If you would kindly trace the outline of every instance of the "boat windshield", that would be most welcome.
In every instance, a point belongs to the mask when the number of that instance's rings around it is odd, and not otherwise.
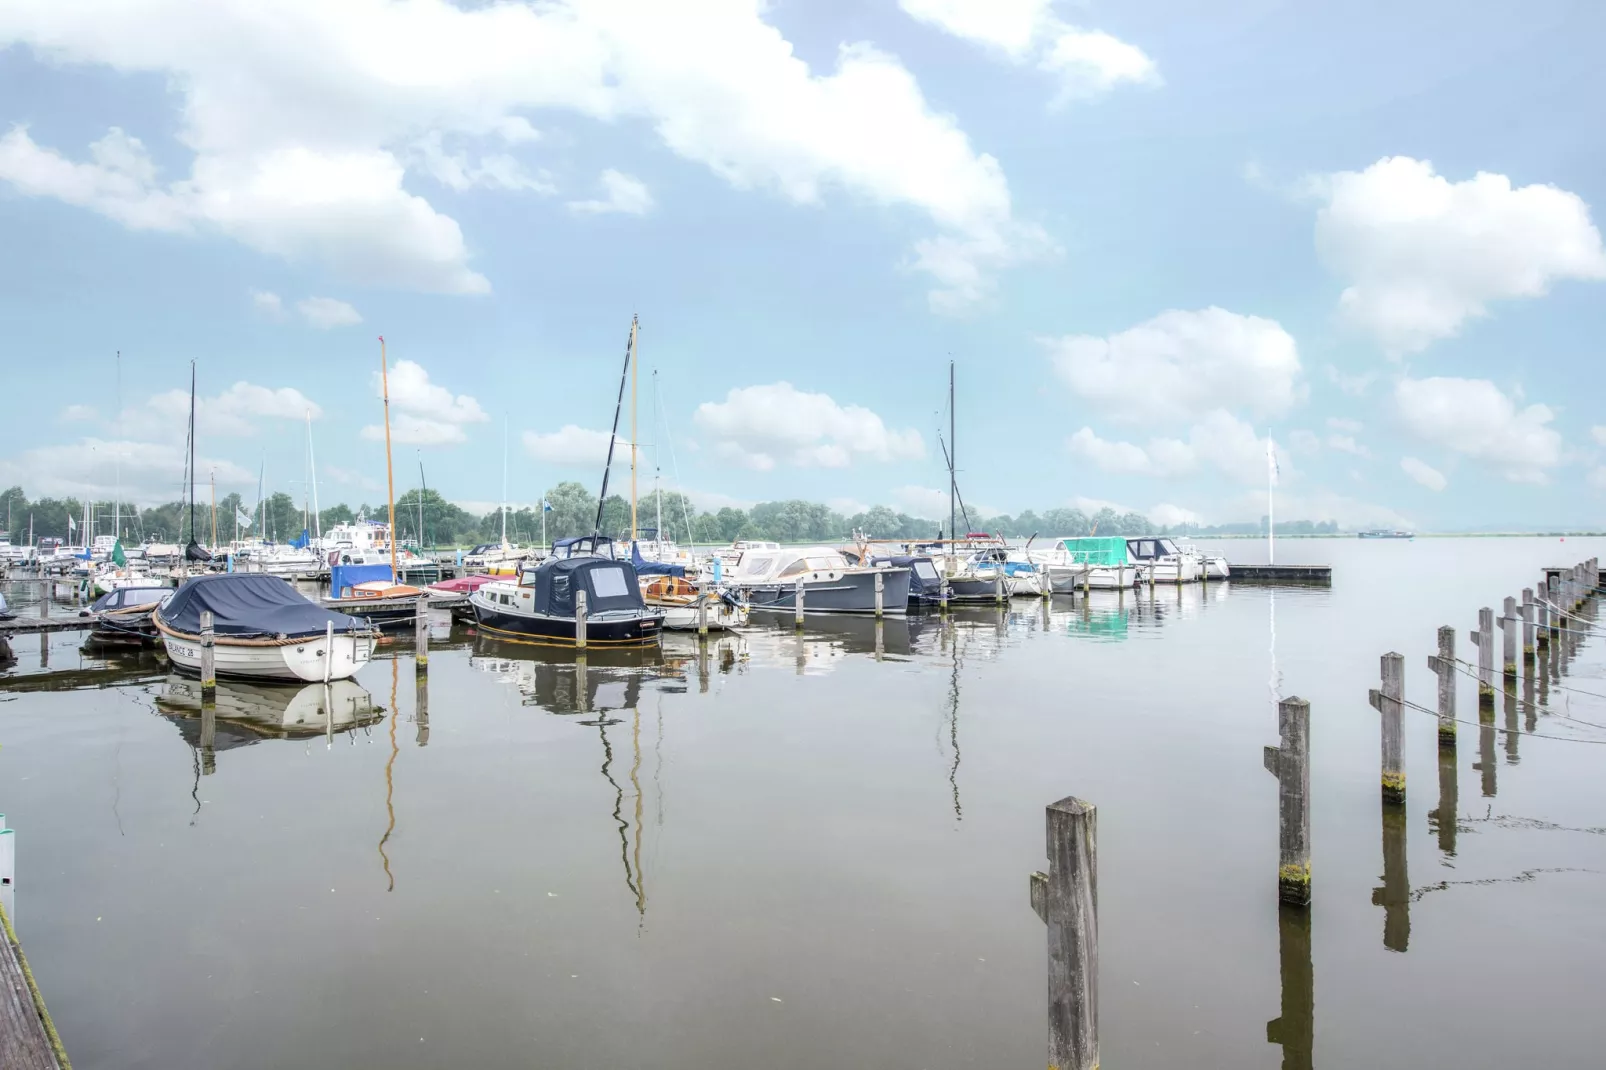
[[[912,563],[914,572],[923,580],[933,582],[938,581],[940,577],[932,562],[928,560],[917,560]]]
[[[1164,553],[1174,555],[1180,552],[1176,544],[1171,539],[1161,539],[1159,541]]]
[[[784,577],[798,575],[806,571],[828,571],[844,567],[842,558],[834,559],[826,557],[803,557],[794,560],[784,569],[780,572],[779,576]]]
[[[627,596],[628,590],[624,568],[617,567],[598,568],[590,570],[590,583],[598,599]]]

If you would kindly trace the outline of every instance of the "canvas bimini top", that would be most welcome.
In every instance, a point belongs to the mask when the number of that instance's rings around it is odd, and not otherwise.
[[[525,566],[519,574],[519,586],[534,588],[533,613],[558,617],[573,617],[575,613],[575,591],[584,589],[587,593],[587,609],[590,616],[616,611],[646,612],[646,608],[634,568],[628,560],[593,557],[549,559],[537,566]]]
[[[200,613],[211,611],[215,635],[235,637],[309,637],[323,635],[331,623],[336,632],[368,631],[370,626],[354,617],[327,610],[303,597],[287,582],[273,575],[229,573],[188,578],[156,612],[156,617],[172,631],[193,636],[201,633]]]

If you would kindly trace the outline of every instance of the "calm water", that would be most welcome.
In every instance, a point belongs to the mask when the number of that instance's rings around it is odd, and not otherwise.
[[[1517,735],[1461,728],[1455,834],[1438,828],[1439,768],[1431,716],[1407,713],[1409,802],[1386,883],[1378,787],[1378,718],[1365,701],[1386,650],[1405,654],[1408,698],[1432,706],[1435,679],[1425,670],[1439,624],[1455,624],[1463,657],[1479,608],[1536,581],[1539,568],[1606,554],[1606,540],[1423,540],[1418,542],[1284,541],[1277,559],[1333,563],[1331,590],[1222,585],[1043,611],[1039,602],[884,625],[879,646],[872,621],[812,619],[804,639],[766,625],[710,645],[671,639],[661,657],[565,656],[480,640],[462,629],[432,652],[425,712],[405,642],[365,669],[327,730],[320,694],[222,686],[213,746],[203,754],[193,692],[157,659],[89,660],[73,635],[52,637],[43,674],[38,639],[19,640],[18,664],[0,672],[0,810],[18,831],[17,928],[77,1068],[276,1067],[1034,1067],[1045,1053],[1045,931],[1028,904],[1027,873],[1043,866],[1043,805],[1073,793],[1099,805],[1102,1056],[1109,1067],[1600,1066],[1606,1038],[1606,746],[1540,737],[1606,740],[1606,698],[1553,690],[1548,714],[1508,713]],[[1312,701],[1314,901],[1308,931],[1276,906],[1276,783],[1261,767],[1261,747],[1276,743],[1275,692]],[[1606,660],[1598,638],[1579,648],[1560,683],[1606,696]],[[1303,1036],[1297,1012],[1267,1035],[1284,1008],[1313,979],[1314,1037]],[[1460,715],[1477,719],[1473,681],[1462,678]],[[1234,541],[1227,556],[1252,561],[1264,548]]]

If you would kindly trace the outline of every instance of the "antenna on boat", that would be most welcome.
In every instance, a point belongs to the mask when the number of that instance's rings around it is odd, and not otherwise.
[[[396,535],[394,497],[394,482],[391,449],[391,437],[389,415],[388,382],[388,369],[385,352],[385,340],[379,335],[381,346],[381,361],[386,453],[390,556],[392,568],[392,583],[400,583],[400,578],[397,568]]]
[[[506,529],[507,525],[508,499],[507,485],[508,481],[508,418],[505,412],[504,417],[504,456],[501,511],[501,544],[504,551],[509,548]]]
[[[631,337],[631,395],[632,401],[631,426],[631,540],[633,545],[637,540],[639,535],[637,516],[637,468],[638,446],[637,418],[638,402],[639,356],[637,349],[639,345],[639,326],[636,318],[633,314]]]
[[[624,360],[607,456],[598,503],[594,528],[594,536],[600,536],[603,511],[617,436],[626,381],[632,364],[637,326],[637,318],[633,317]]]
[[[321,519],[316,487],[317,486],[311,420],[311,413],[310,408],[306,412],[306,417],[308,445],[309,479],[311,486],[311,492],[315,537],[321,543]]]
[[[949,412],[950,420],[949,441],[954,444],[952,453],[945,446],[944,453],[948,463],[950,475],[950,503],[949,536],[951,540],[956,537],[955,520],[955,503],[958,497],[954,457],[956,453],[956,419],[954,407],[955,395],[954,383],[955,373],[954,362],[950,354]],[[967,531],[969,525],[967,516]],[[939,432],[939,442],[941,437]]]

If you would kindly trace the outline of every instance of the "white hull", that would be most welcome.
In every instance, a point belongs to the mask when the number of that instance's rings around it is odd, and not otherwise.
[[[1078,564],[1074,565],[1048,565],[1048,572],[1054,591],[1069,592],[1079,589],[1085,585],[1089,590],[1112,590],[1131,587],[1139,583],[1140,572],[1135,567],[1122,567],[1088,566]]]
[[[699,611],[695,605],[672,604],[648,601],[649,607],[664,614],[663,628],[667,630],[684,631],[696,631],[699,625]],[[707,612],[707,626],[710,631],[735,629],[747,624],[746,614],[740,610],[719,599],[710,599]]]
[[[314,636],[295,644],[270,646],[238,645],[219,638],[214,647],[214,670],[219,677],[229,677],[310,682],[350,678],[371,659],[374,646],[374,637],[362,634],[334,633],[332,656],[325,676],[326,636]],[[199,641],[176,636],[163,631],[162,636],[167,655],[175,668],[199,674],[201,665],[201,645]]]

